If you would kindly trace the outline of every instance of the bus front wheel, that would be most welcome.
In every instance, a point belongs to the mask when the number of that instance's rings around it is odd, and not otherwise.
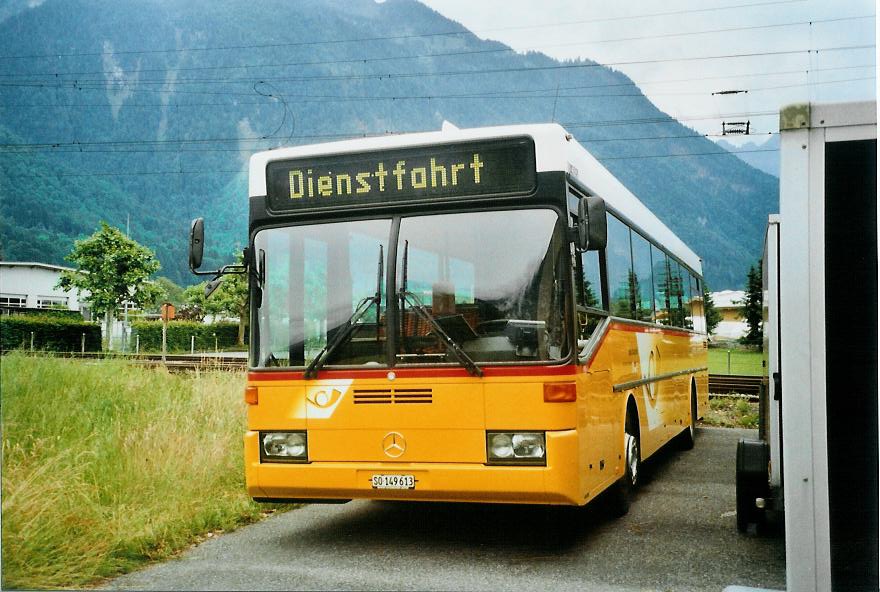
[[[697,398],[695,385],[692,382],[690,402],[690,422],[688,428],[683,431],[679,439],[682,450],[690,450],[694,448],[696,435],[697,409]]]
[[[612,487],[611,498],[611,511],[616,516],[623,516],[628,512],[630,504],[641,475],[641,464],[640,441],[638,425],[638,416],[633,410],[629,410],[626,417],[624,439],[624,453],[625,469],[624,474]]]

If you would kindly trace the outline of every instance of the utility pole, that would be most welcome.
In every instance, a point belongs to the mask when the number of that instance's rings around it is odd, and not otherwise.
[[[559,94],[559,83],[557,82],[555,95],[554,99],[552,116],[551,118],[551,122],[555,122],[555,118],[557,105]]]
[[[166,361],[167,343],[167,329],[168,321],[174,319],[175,315],[175,308],[173,304],[169,302],[166,302],[161,305],[162,329],[162,361],[164,365]]]

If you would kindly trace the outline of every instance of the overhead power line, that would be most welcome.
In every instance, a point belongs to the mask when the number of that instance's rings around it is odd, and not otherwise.
[[[31,148],[23,146],[19,149],[0,149],[0,152],[7,154],[39,154],[43,153],[56,154],[70,153],[77,154],[171,154],[177,155],[195,153],[235,153],[248,152],[240,148],[198,148],[154,149],[120,147],[116,149],[100,148],[96,149],[87,147],[84,150],[82,144],[68,146],[42,147]],[[723,138],[725,134],[687,134],[683,135],[643,136],[619,138],[577,138],[581,143],[590,144],[613,142],[658,141],[663,140]],[[311,135],[294,136],[294,138],[329,138],[352,137],[345,134],[315,134]],[[750,138],[761,138],[769,136],[778,135],[779,132],[754,132],[749,135]]]
[[[521,100],[576,99],[611,97],[646,97],[633,83],[626,85],[596,85],[596,88],[619,86],[632,86],[637,92],[574,94],[552,94],[552,89],[539,90],[550,94],[521,94],[525,92],[533,93],[538,91],[510,91],[517,94],[481,93],[420,95],[380,95],[358,96],[318,95],[302,94],[282,95],[285,99],[295,100],[299,103],[355,102],[376,101],[471,100],[493,100],[504,99]],[[243,107],[275,105],[272,102],[252,102],[177,103],[125,104],[125,108],[190,108],[210,106]],[[761,87],[755,87],[743,92],[758,92],[790,88],[811,87],[852,82],[875,80],[876,76],[862,77]],[[98,104],[34,104],[0,105],[0,107],[33,108],[108,108],[112,105],[107,102]],[[703,96],[708,94],[705,90],[695,92],[654,92],[650,96]],[[710,94],[734,94],[730,92]]]
[[[561,86],[557,89],[561,91],[601,88],[638,87],[700,81],[725,80],[741,78],[755,78],[796,74],[808,76],[815,73],[868,68],[876,68],[875,64],[856,65],[822,68],[787,70],[726,75],[722,76],[652,80],[589,85]],[[192,103],[186,102],[134,103],[126,102],[125,107],[162,107],[175,108],[182,107],[272,105],[270,101],[240,101],[235,98],[235,102],[204,102]],[[493,97],[509,95],[519,98],[525,93],[553,92],[555,97],[556,87],[527,89],[506,89],[476,93],[466,93],[424,96],[435,99],[448,98]],[[408,97],[401,95],[382,95],[343,97],[339,95],[284,94],[285,99],[313,98],[345,100],[373,99],[380,100],[391,100]],[[0,108],[45,107],[71,108],[78,107],[110,107],[110,102],[88,104],[50,104],[0,103]],[[239,97],[256,97],[256,93],[230,92],[190,91],[175,89],[174,95],[197,95]],[[873,77],[831,81],[809,82],[803,84],[827,84],[872,78]],[[128,89],[132,92],[145,93],[165,93],[169,91],[150,89]],[[87,88],[77,87],[77,91],[104,92],[104,88]]]
[[[248,173],[247,169],[236,169],[232,170],[216,169],[199,171],[187,170],[146,171],[68,173],[57,173],[43,172],[36,174],[3,174],[8,178],[45,178],[86,177],[116,177],[139,176],[170,175],[203,175],[223,173],[236,174]],[[701,156],[737,156],[741,154],[772,152],[778,152],[778,149],[752,149],[733,152],[724,150],[670,154],[659,154],[596,158],[603,162],[607,161],[690,157]]]
[[[743,150],[735,152],[729,151],[714,151],[687,153],[673,154],[638,155],[632,156],[609,157],[597,158],[597,160],[602,161],[631,160],[646,159],[669,158],[674,158],[700,156],[737,156],[740,154],[757,153],[772,152],[779,152],[779,149],[754,149],[750,150]]]
[[[704,61],[785,55],[806,54],[876,48],[874,44],[865,44],[814,49],[788,50],[670,58],[661,58],[601,63],[558,64],[545,66],[496,68],[471,70],[395,73],[391,72],[363,74],[300,76],[290,77],[257,77],[245,79],[216,78],[163,80],[138,80],[133,82],[101,79],[60,81],[54,84],[37,81],[14,82],[0,81],[0,87],[34,87],[57,88],[75,88],[107,88],[118,89],[134,87],[147,84],[160,85],[168,92],[168,87],[189,84],[237,84],[316,81],[341,81],[375,79],[384,80],[447,76],[482,75],[498,73],[529,72],[597,68],[605,68],[613,66],[641,65],[663,63]]]
[[[78,173],[53,173],[43,172],[39,174],[19,174],[5,175],[9,178],[30,178],[53,177],[117,177],[140,176],[169,175],[203,175],[223,173],[237,174],[244,173],[248,173],[247,169],[237,170],[224,170],[204,170],[200,171],[186,170],[152,171],[100,172]]]
[[[289,135],[273,135],[258,137],[202,138],[203,139],[124,140],[24,143],[0,143],[0,151],[7,152],[9,148],[42,148],[139,145],[147,146],[164,145],[180,145],[240,142],[256,142],[283,139],[287,139]],[[683,121],[691,121],[749,117],[754,118],[763,116],[778,115],[778,111],[756,111],[741,113],[730,113],[712,116],[693,116],[674,118],[667,116],[650,118],[563,122],[559,124],[566,128],[578,128],[629,125],[642,125],[672,123],[679,123]],[[388,130],[369,133],[338,133],[298,135],[289,138],[292,140],[307,138],[357,138],[415,133],[423,133],[437,130]]]
[[[435,52],[401,56],[387,56],[332,60],[320,60],[274,63],[258,63],[237,65],[180,67],[176,68],[138,68],[139,73],[175,71],[180,72],[230,70],[246,70],[256,68],[273,68],[324,65],[359,64],[429,58],[448,57],[496,53],[516,53],[520,51],[509,47],[499,48],[445,52]],[[799,26],[874,18],[874,14],[826,19],[715,29],[698,31],[649,35],[592,41],[582,41],[543,45],[539,47],[529,48],[522,51],[542,51],[549,48],[592,45],[616,42],[658,39],[754,30]],[[78,76],[115,74],[115,71],[99,70],[86,71],[9,73],[0,73],[0,77],[11,78],[32,78],[36,76]]]
[[[667,117],[613,120],[578,122],[565,122],[560,124],[566,128],[595,127],[626,125],[634,125],[666,123],[676,123],[686,121],[699,121],[732,118],[771,116],[778,116],[778,110],[772,111],[758,111],[743,113],[737,113],[707,116],[686,116],[674,118]]]
[[[114,55],[170,53],[254,49],[368,42],[444,36],[448,36],[516,30],[525,30],[627,20],[709,12],[785,4],[802,3],[808,0],[774,0],[762,2],[731,5],[612,17],[606,17],[574,21],[485,29],[474,31],[463,29],[453,31],[346,39],[302,41],[279,43],[248,44],[206,47],[126,50],[107,52],[76,52],[43,54],[0,56],[0,59],[27,59]]]

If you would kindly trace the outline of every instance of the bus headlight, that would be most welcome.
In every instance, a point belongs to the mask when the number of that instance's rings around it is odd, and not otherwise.
[[[546,461],[545,432],[487,432],[487,458],[489,464],[534,465],[544,465]]]
[[[294,432],[260,432],[260,462],[307,462],[308,458],[307,441],[307,435],[305,431],[298,431]]]

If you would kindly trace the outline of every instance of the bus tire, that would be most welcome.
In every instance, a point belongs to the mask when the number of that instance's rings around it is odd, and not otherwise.
[[[736,520],[738,532],[746,533],[752,523],[759,530],[764,526],[765,512],[756,506],[755,500],[760,497],[769,498],[768,472],[769,448],[766,442],[759,440],[740,439],[737,446],[736,485]]]
[[[688,427],[681,433],[680,440],[680,445],[683,450],[689,450],[694,449],[696,433],[697,409],[697,399],[695,386],[692,381],[691,389],[690,404],[690,421]]]
[[[611,505],[611,513],[616,517],[624,516],[628,511],[635,491],[641,476],[641,461],[638,413],[634,409],[634,405],[630,404],[627,411],[624,436],[624,454],[625,468],[624,475],[612,486],[610,499]]]

